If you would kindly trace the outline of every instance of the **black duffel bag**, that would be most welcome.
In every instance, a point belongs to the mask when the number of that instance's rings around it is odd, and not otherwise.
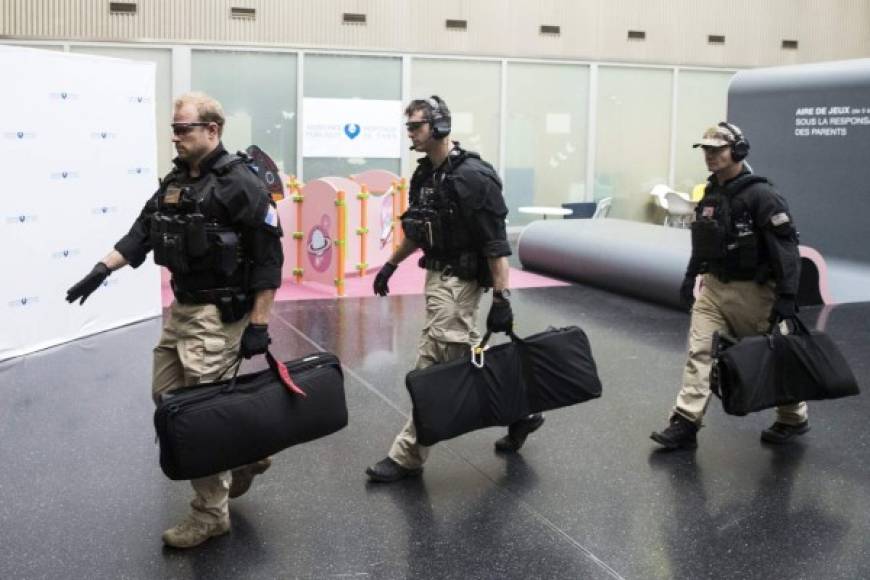
[[[482,350],[490,335],[486,335],[480,346],[471,348],[471,356],[413,371],[406,376],[406,385],[412,400],[414,422],[419,444],[427,446],[479,429],[495,426],[506,426],[533,413],[567,406],[600,397],[602,388],[586,334],[577,326],[552,329],[521,339],[510,332],[511,342]]]
[[[154,415],[154,422],[160,446],[160,462],[162,470],[170,479],[179,480],[193,479],[252,463],[293,445],[313,440],[334,433],[347,425],[348,417],[343,381],[343,373],[338,358],[330,353],[320,352],[283,364],[266,352],[269,369],[224,380],[172,390],[162,395]]]
[[[714,333],[713,344],[714,363],[711,375],[711,389],[721,399],[726,413],[739,416],[773,407],[811,400],[835,399],[859,394],[859,389],[853,373],[837,347],[828,335],[818,330],[809,330],[798,317],[791,319],[794,329],[788,334],[782,334],[779,324],[775,324],[769,334],[747,337],[737,341],[718,333]]]

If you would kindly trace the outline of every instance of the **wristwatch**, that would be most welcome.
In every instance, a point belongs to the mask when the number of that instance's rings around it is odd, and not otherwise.
[[[505,289],[501,290],[493,290],[493,298],[507,301],[511,294],[510,289]]]

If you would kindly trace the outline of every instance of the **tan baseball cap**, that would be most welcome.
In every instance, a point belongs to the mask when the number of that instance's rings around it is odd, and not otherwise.
[[[727,128],[720,126],[710,127],[705,131],[701,140],[693,144],[693,148],[705,146],[714,147],[716,148],[730,145],[735,141],[735,137]]]

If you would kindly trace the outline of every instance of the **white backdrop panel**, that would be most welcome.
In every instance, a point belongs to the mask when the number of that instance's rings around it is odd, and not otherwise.
[[[6,359],[160,314],[160,275],[150,260],[136,270],[127,268],[115,273],[82,306],[65,303],[65,290],[87,273],[128,229],[157,185],[155,127],[155,68],[153,64],[100,57],[0,46],[0,76],[15,80],[0,95],[0,246],[0,267],[4,280],[0,287],[0,360]]]

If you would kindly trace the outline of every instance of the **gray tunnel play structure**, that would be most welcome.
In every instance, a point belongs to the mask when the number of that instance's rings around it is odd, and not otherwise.
[[[870,160],[870,59],[850,61],[749,70],[737,73],[729,85],[728,120],[740,126],[751,143],[750,161],[755,172],[770,178],[787,200],[800,233],[802,252],[801,304],[870,301]],[[522,231],[518,244],[519,257],[524,267],[668,305],[678,306],[678,292],[690,254],[690,231],[621,220],[551,220],[532,223]]]
[[[690,230],[614,219],[583,220],[557,220],[537,221],[524,228],[518,241],[518,255],[524,267],[673,307],[680,307],[679,290],[691,252]],[[811,248],[802,248],[802,270],[798,302],[805,305],[830,302],[824,278],[824,263]]]

